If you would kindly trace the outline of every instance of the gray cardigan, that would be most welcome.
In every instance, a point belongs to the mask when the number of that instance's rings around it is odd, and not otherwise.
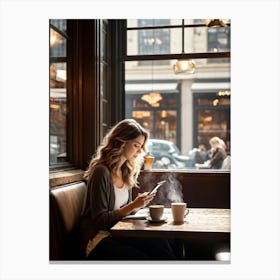
[[[111,174],[107,166],[101,164],[96,166],[95,165],[92,175],[88,181],[87,186],[87,193],[85,209],[80,221],[80,240],[82,253],[85,254],[87,245],[89,240],[95,236],[99,230],[108,230],[122,218],[120,215],[118,210],[114,210],[115,199],[115,195],[113,183]],[[129,194],[129,199],[127,203],[131,202],[132,196],[132,192],[130,189]]]

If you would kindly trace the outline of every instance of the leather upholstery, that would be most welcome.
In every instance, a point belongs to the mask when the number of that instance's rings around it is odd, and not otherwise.
[[[86,187],[84,182],[80,182],[80,183],[62,187],[55,189],[51,191],[56,201],[61,212],[65,228],[67,232],[71,232],[80,216],[82,212],[84,205],[84,201],[86,194]]]
[[[79,249],[78,234],[77,229],[80,216],[81,215],[85,204],[86,194],[86,184],[83,182],[77,182],[77,183],[61,186],[50,190],[50,256],[50,260],[59,260],[78,259],[80,258]]]

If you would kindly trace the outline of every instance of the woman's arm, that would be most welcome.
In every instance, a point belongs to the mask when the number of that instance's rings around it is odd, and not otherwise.
[[[90,211],[92,219],[99,229],[104,229],[112,227],[113,225],[123,217],[130,214],[135,211],[141,208],[146,206],[154,197],[156,193],[149,195],[146,193],[139,194],[135,199],[122,207],[120,209],[114,210],[115,198],[115,194],[112,181],[111,179],[111,175],[107,167],[101,165],[96,167],[89,182],[88,186]]]
[[[118,210],[114,210],[115,196],[114,189],[112,183],[110,172],[106,166],[101,165],[96,167],[88,183],[88,201],[90,213],[91,218],[97,228],[101,229],[105,229],[109,228],[122,218]]]
[[[131,202],[127,204],[119,209],[119,212],[122,217],[126,216],[137,210],[144,207],[155,197],[156,193],[156,192],[152,194],[148,194],[147,192],[139,194],[132,202]]]

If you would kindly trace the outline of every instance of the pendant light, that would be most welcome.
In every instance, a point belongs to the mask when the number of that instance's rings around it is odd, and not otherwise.
[[[209,28],[217,28],[226,27],[228,24],[228,20],[226,19],[207,19],[206,18],[205,23]]]
[[[154,90],[154,61],[152,60],[151,70],[152,70],[151,74],[152,88],[150,92],[145,94],[141,97],[141,99],[149,104],[150,106],[155,107],[159,107],[160,105],[159,101],[160,102],[163,99],[160,93],[160,92]],[[153,43],[155,43],[155,38],[154,41]]]
[[[176,63],[173,65],[173,69],[175,74],[186,73],[193,74],[195,71],[196,66],[194,61],[192,60],[178,59]],[[182,21],[182,54],[184,54],[184,18]]]

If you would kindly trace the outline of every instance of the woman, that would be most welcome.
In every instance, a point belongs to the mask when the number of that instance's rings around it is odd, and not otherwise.
[[[226,146],[223,140],[218,137],[214,136],[216,137],[212,137],[209,141],[209,143],[211,147],[211,151],[209,163],[210,168],[215,169],[221,169],[224,160],[227,156],[226,150]]]
[[[121,259],[130,260],[153,259],[174,259],[173,253],[167,241],[163,240],[151,240],[127,238],[125,239],[112,237],[108,231],[111,227],[125,216],[130,214],[149,204],[156,194],[149,195],[146,193],[139,194],[132,202],[132,188],[137,185],[137,180],[143,161],[144,152],[146,151],[145,146],[149,136],[147,131],[138,123],[132,119],[125,119],[114,126],[105,137],[95,156],[91,161],[88,169],[85,173],[85,178],[88,186],[85,210],[82,216],[80,226],[80,231],[82,251],[88,259],[101,260],[116,260]]]

